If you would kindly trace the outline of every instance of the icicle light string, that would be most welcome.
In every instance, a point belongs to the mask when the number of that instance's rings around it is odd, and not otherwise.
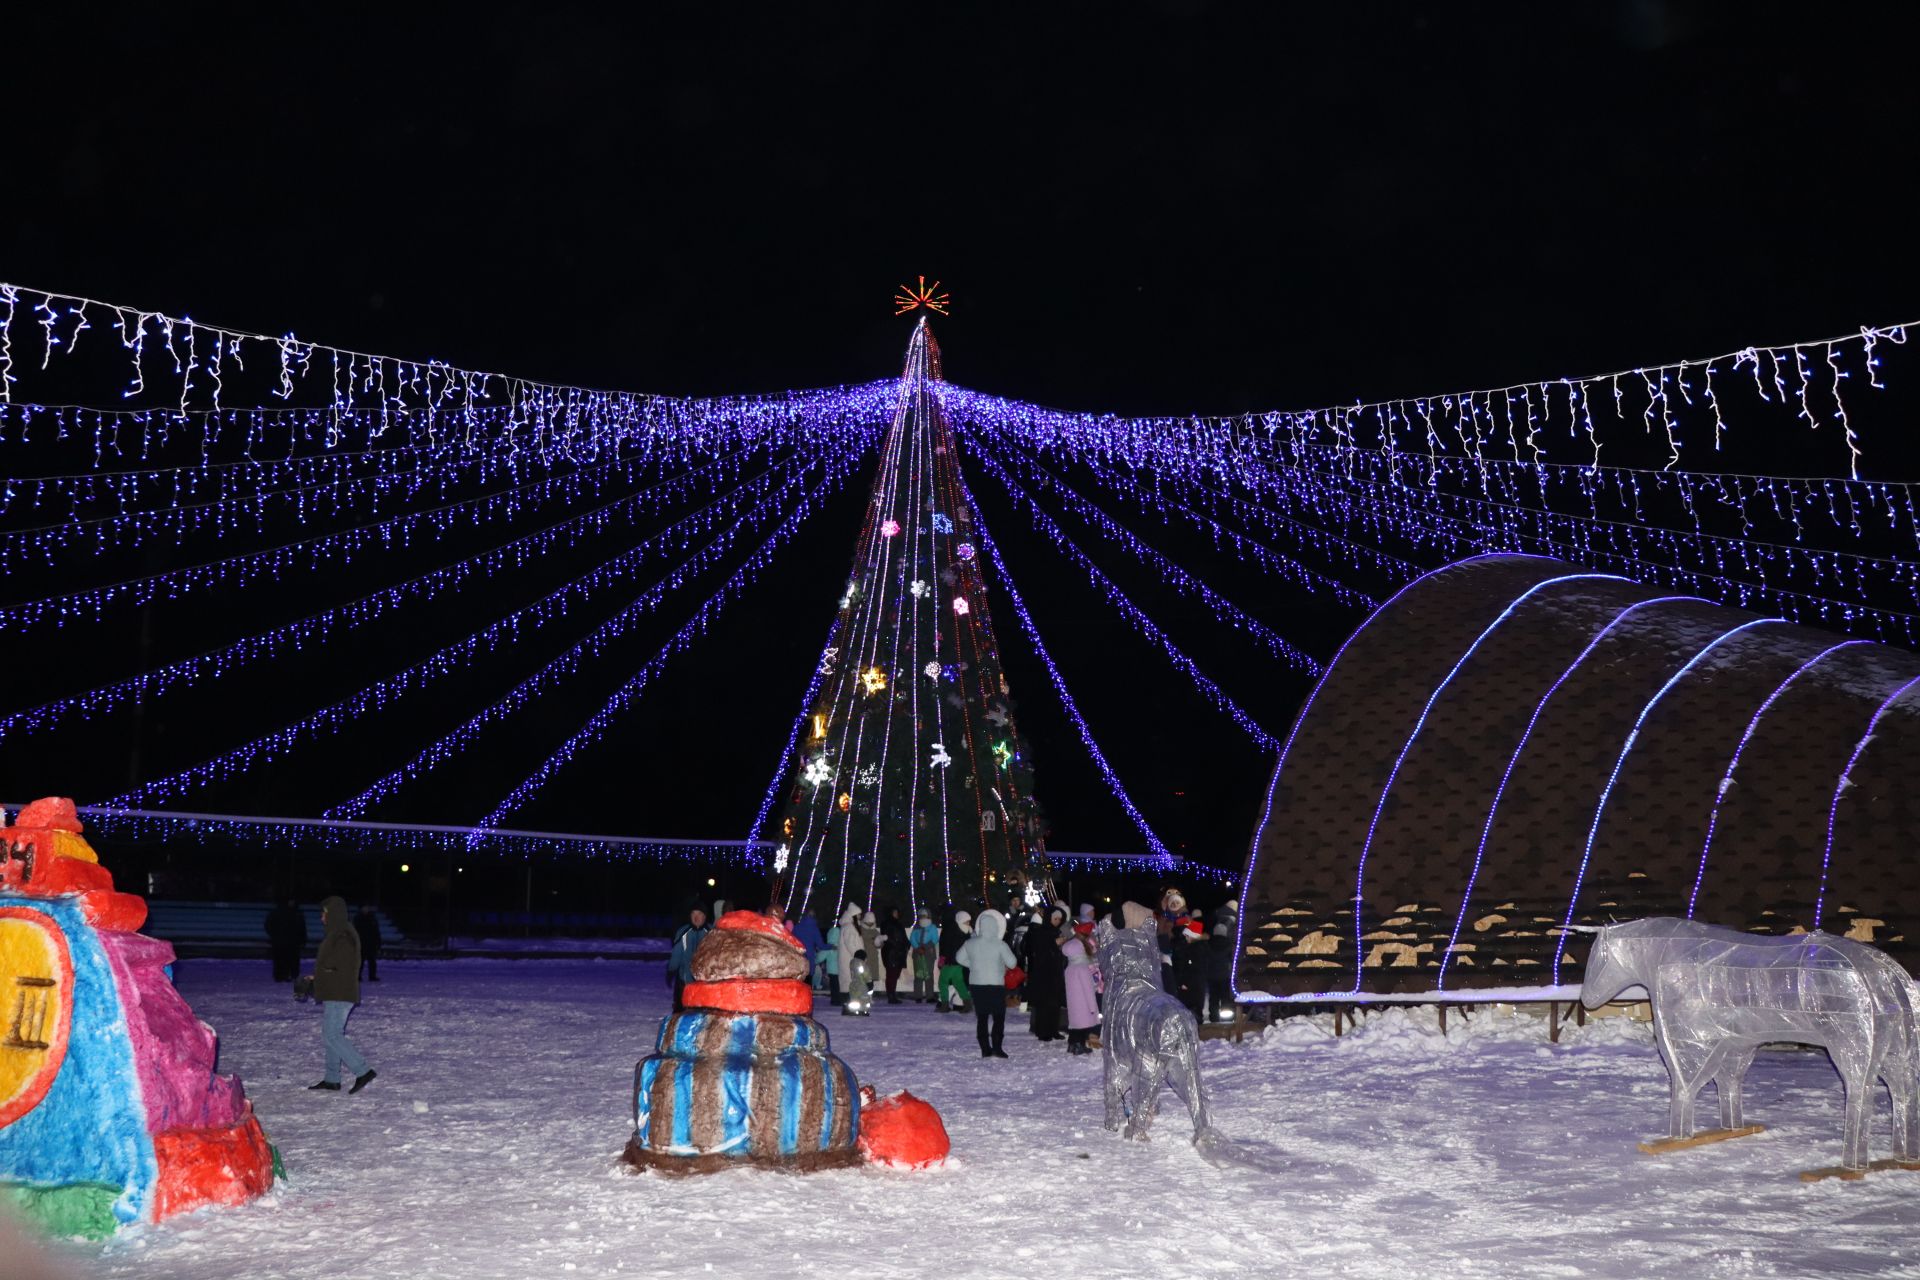
[[[192,788],[239,774],[284,755],[300,743],[339,731],[363,716],[378,711],[456,671],[464,670],[476,653],[520,642],[529,632],[568,615],[568,605],[576,595],[586,597],[620,579],[625,567],[603,565],[529,605],[509,613],[477,632],[302,719],[178,773],[137,786],[109,802],[123,807],[176,799]],[[787,497],[784,489],[801,487],[804,512],[804,488],[797,478],[741,515],[692,556],[673,568],[618,615],[620,632],[719,558],[742,529],[764,518]],[[605,628],[593,633],[601,645],[616,633]],[[780,526],[787,537],[797,525],[796,521]],[[586,654],[575,650],[575,660]]]
[[[1920,606],[1920,566],[1892,558],[1812,549],[1745,538],[1631,524],[1620,520],[1573,517],[1554,511],[1483,500],[1473,504],[1456,495],[1355,482],[1339,508],[1350,513],[1359,531],[1382,540],[1406,543],[1443,559],[1485,550],[1528,550],[1626,571],[1644,580],[1708,592],[1725,602],[1780,608],[1794,618],[1872,631],[1879,638],[1911,643],[1920,631],[1920,617],[1874,603],[1894,599]],[[1208,501],[1228,504],[1250,524],[1272,524],[1275,517],[1259,504],[1213,494]],[[1783,579],[1845,592],[1840,597],[1799,589]],[[1467,507],[1454,515],[1440,509],[1444,502]]]
[[[1920,603],[1912,568],[1898,561],[1832,553],[1814,553],[1728,538],[1704,542],[1696,563],[1688,563],[1684,531],[1643,531],[1616,521],[1563,524],[1563,529],[1552,528],[1554,514],[1526,508],[1482,511],[1475,520],[1417,507],[1404,521],[1388,525],[1406,539],[1429,548],[1434,559],[1445,560],[1479,552],[1509,550],[1540,554],[1619,571],[1646,583],[1697,592],[1739,607],[1778,609],[1794,621],[1868,633],[1878,639],[1910,645],[1920,639],[1920,616],[1869,602],[1902,595]],[[1784,577],[1797,563],[1813,581],[1851,592],[1853,599],[1825,595],[1767,581]],[[1390,493],[1378,492],[1373,510],[1391,520],[1396,501]],[[1885,580],[1871,583],[1863,575],[1869,567],[1882,571]],[[1770,555],[1791,550],[1799,554],[1792,560],[1772,561]]]
[[[1245,561],[1247,556],[1291,582],[1317,592],[1326,591],[1347,606],[1366,609],[1376,608],[1377,598],[1338,577],[1312,568],[1274,548],[1242,535],[1221,521],[1220,508],[1226,506],[1230,515],[1253,511],[1260,519],[1241,519],[1242,525],[1264,524],[1268,533],[1317,552],[1329,562],[1346,565],[1351,570],[1377,573],[1396,583],[1421,572],[1423,568],[1370,542],[1344,536],[1310,522],[1251,505],[1212,489],[1183,490],[1190,502],[1174,498],[1162,487],[1149,488],[1127,474],[1094,463],[1086,469],[1098,481],[1145,512],[1158,512],[1164,524],[1168,515],[1178,515],[1218,544],[1225,539]]]
[[[469,852],[470,846],[478,853],[525,859],[574,855],[706,865],[729,864],[752,869],[762,863],[765,842],[732,842],[625,836],[600,836],[512,829],[481,829],[459,826],[197,813],[98,806],[77,807],[92,832],[107,839],[143,843],[239,843],[248,850],[307,855],[320,851],[384,857]]]
[[[486,728],[507,718],[555,683],[574,673],[583,660],[598,655],[608,644],[625,633],[638,618],[656,607],[672,588],[665,579],[562,654],[545,665],[486,708],[353,797],[326,810],[326,817],[355,817],[395,793],[401,786],[432,771],[467,749]],[[804,503],[795,508],[728,580],[714,598],[724,604],[758,577],[760,571],[816,508]],[[823,495],[836,490],[858,469],[849,462],[828,463]],[[751,512],[743,524],[754,523]]]
[[[978,505],[961,481],[961,488],[974,515],[976,535],[992,561],[1001,583],[1013,603],[1023,630],[1047,669],[1056,692],[1095,764],[1116,799],[1140,832],[1148,847],[1164,868],[1170,868],[1176,860],[1139,811],[1108,762],[1080,712],[1041,637],[1002,559],[996,541],[990,536]]]
[[[565,385],[454,366],[441,361],[405,359],[204,324],[182,317],[12,284],[0,284],[0,402],[11,402],[23,373],[34,377],[48,369],[56,352],[67,357],[95,318],[115,333],[128,376],[122,399],[159,401],[183,416],[198,408],[221,411],[239,390],[228,385],[244,376],[265,395],[287,404],[304,395],[329,415],[321,445],[328,450],[392,436],[396,443],[458,438],[465,446],[572,450],[626,434],[637,424],[711,402]],[[506,410],[490,429],[480,415],[487,408]],[[31,343],[38,360],[20,358],[25,343]],[[367,424],[358,437],[353,430],[364,419]]]
[[[1247,536],[1194,506],[1150,489],[1124,474],[1093,466],[1088,473],[1146,514],[1157,514],[1164,526],[1171,527],[1171,517],[1177,517],[1207,537],[1216,549],[1229,551],[1242,563],[1252,562],[1267,572],[1308,590],[1324,593],[1353,608],[1369,610],[1377,606],[1376,597],[1312,567],[1285,552]],[[1370,546],[1364,550],[1382,571],[1397,577],[1419,573],[1421,568]],[[1294,530],[1296,541],[1308,542],[1312,534]]]
[[[1898,541],[1903,523],[1912,531],[1914,509],[1909,486],[1869,482],[1777,480],[1681,473],[1647,476],[1629,475],[1602,515],[1599,486],[1579,481],[1581,512],[1553,499],[1550,471],[1535,472],[1538,485],[1479,486],[1481,493],[1409,483],[1392,471],[1375,468],[1362,475],[1325,474],[1318,484],[1289,483],[1283,492],[1250,492],[1255,505],[1278,502],[1291,508],[1303,504],[1327,517],[1371,523],[1376,534],[1418,540],[1422,510],[1450,508],[1465,519],[1505,518],[1518,511],[1530,519],[1551,521],[1569,530],[1606,528],[1653,545],[1741,545],[1821,576],[1835,565],[1859,564],[1910,582],[1916,573],[1911,562],[1807,543],[1815,519],[1834,539]],[[1708,528],[1709,515],[1740,523],[1738,536]],[[1769,517],[1783,542],[1764,536],[1755,521]]]
[[[1191,678],[1203,696],[1241,725],[1263,748],[1278,750],[1279,742],[1258,725],[1212,681],[1201,674],[1192,660],[1174,646],[1163,629],[1149,619],[1062,529],[994,458],[976,449],[975,455],[988,472],[1003,485],[1011,500],[1066,558],[1088,575],[1088,579],[1139,633],[1159,644],[1176,667]],[[1160,570],[1163,582],[1184,594],[1199,596],[1222,622],[1255,635],[1277,656],[1296,669],[1317,677],[1321,669],[1317,661],[1224,599],[1186,571],[1155,553],[1140,543],[1139,557]]]
[[[422,512],[404,513],[292,544],[312,557],[310,564],[333,555],[347,556],[371,541],[405,540],[424,521],[439,537],[469,508],[483,519],[517,515],[524,506],[558,499],[577,502],[583,495],[599,496],[609,486],[634,483],[652,469],[761,446],[842,447],[848,437],[870,427],[871,413],[860,417],[859,406],[838,405],[834,412],[803,420],[795,429],[720,436],[701,448],[684,440],[624,458],[611,456],[561,474],[522,480],[519,466],[496,466],[482,458],[479,475],[462,478],[457,469],[405,474],[398,495],[402,502],[445,496],[465,484],[495,480],[504,472],[514,483],[491,492],[445,501]],[[211,501],[0,533],[0,572],[29,560],[59,565],[77,545],[86,545],[96,554],[134,548],[158,536],[175,540],[204,531],[224,535],[264,531],[270,516],[305,524],[369,505],[352,499],[359,480],[344,480],[237,501]],[[377,514],[383,490],[375,489],[370,511],[360,510],[358,516]],[[370,477],[367,481],[378,486],[386,477]]]
[[[115,607],[127,608],[180,599],[218,589],[236,590],[261,581],[278,581],[286,572],[315,570],[334,563],[349,564],[359,555],[408,547],[423,532],[433,540],[516,515],[538,503],[578,500],[583,494],[599,492],[611,479],[599,473],[575,473],[539,481],[522,489],[442,505],[327,534],[103,586],[0,608],[0,624],[15,627],[99,620]],[[857,445],[859,431],[848,426],[843,446]],[[647,464],[635,462],[636,472]]]
[[[602,533],[630,520],[641,511],[625,509],[638,494],[577,515],[465,559],[221,647],[71,697],[53,700],[0,718],[0,738],[51,728],[69,715],[97,716],[133,702],[154,698],[180,686],[218,679],[258,662],[303,649],[384,618],[405,604],[428,601],[476,582],[493,584],[498,574],[524,567],[558,548],[578,546],[585,535]],[[790,460],[771,465],[674,523],[595,567],[594,576],[561,587],[574,604],[585,603],[594,587],[641,566],[653,555],[683,549],[696,537],[711,531],[716,523],[734,518],[741,502],[763,492],[797,464]],[[734,461],[720,461],[669,482],[677,486],[699,484],[734,469]],[[555,602],[564,613],[566,598]]]
[[[406,545],[415,523],[386,524],[419,515],[436,538],[503,518],[509,520],[553,506],[550,496],[556,486],[569,504],[600,500],[638,484],[641,489],[603,502],[638,514],[657,512],[683,497],[693,483],[724,478],[752,459],[763,447],[757,443],[714,452],[703,466],[695,459],[635,458],[441,502],[419,513],[398,512],[383,520],[264,550],[263,555],[283,550],[314,567],[337,555],[349,563],[358,547],[395,529],[400,545]],[[224,543],[232,535],[271,535],[287,516],[301,525],[320,524],[298,511],[270,515],[258,504],[245,501],[185,509],[176,528],[172,513],[142,513],[123,520],[114,517],[112,533],[122,536],[116,544],[102,525],[77,522],[49,530],[16,535],[0,533],[0,568],[69,568],[82,541],[95,556],[132,550],[160,536],[172,547],[183,547],[193,535],[217,534]],[[190,580],[200,565],[175,570]],[[236,569],[246,574],[245,556],[236,556]],[[671,467],[689,468],[672,474]],[[417,490],[410,498],[427,496]],[[656,473],[663,478],[647,483]]]
[[[797,443],[825,435],[830,446],[833,427],[884,418],[883,384],[689,402],[619,436],[593,442],[591,449],[552,453],[475,451],[454,440],[430,445],[393,445],[285,458],[244,457],[238,460],[154,469],[90,470],[54,475],[8,476],[0,493],[0,515],[39,514],[47,525],[219,504],[264,506],[285,496],[308,495],[309,516],[323,508],[335,486],[343,497],[362,487],[411,492],[430,486],[442,488],[464,470],[472,480],[541,469],[581,468],[655,454],[680,460],[735,446],[738,442]],[[50,415],[57,439],[88,432],[87,418],[99,411],[0,405],[0,440],[4,439],[9,418],[19,419],[23,444],[31,440],[30,420],[35,413]],[[266,418],[293,416],[313,421],[321,411],[256,410],[226,411]],[[90,430],[95,436],[110,428],[96,420]]]
[[[554,776],[603,736],[609,727],[638,700],[674,655],[692,647],[740,592],[753,583],[814,508],[805,505],[795,511],[757,551],[717,591],[699,606],[692,617],[569,738],[495,806],[478,826],[482,829],[495,827],[502,817],[523,807]],[[852,473],[850,468],[840,473],[842,477]]]
[[[1730,427],[1726,396],[1745,394],[1816,429],[1834,426],[1845,448],[1849,476],[1858,480],[1862,446],[1844,405],[1844,384],[1858,371],[1872,388],[1882,387],[1880,344],[1905,344],[1909,324],[1860,328],[1855,333],[1807,342],[1745,349],[1709,358],[1434,396],[1403,398],[1301,411],[1219,416],[1135,418],[1076,413],[1002,401],[990,406],[967,405],[968,413],[1021,419],[1032,433],[1127,455],[1142,469],[1180,465],[1182,457],[1218,462],[1230,453],[1269,448],[1284,433],[1290,442],[1320,441],[1340,451],[1469,458],[1477,466],[1492,461],[1487,448],[1505,442],[1515,463],[1525,447],[1534,462],[1545,461],[1546,440],[1562,432],[1590,455],[1585,461],[1598,466],[1605,443],[1594,420],[1593,402],[1611,405],[1609,428],[1655,436],[1667,453],[1666,470],[1679,464],[1685,435],[1710,432],[1716,452]],[[1637,388],[1632,408],[1622,386]],[[960,401],[975,399],[978,393],[961,392]]]

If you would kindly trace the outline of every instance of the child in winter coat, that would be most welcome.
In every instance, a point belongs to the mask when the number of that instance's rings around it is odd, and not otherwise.
[[[1218,1022],[1223,1020],[1232,1021],[1237,1015],[1231,987],[1232,964],[1238,932],[1238,901],[1230,899],[1215,915],[1211,931],[1208,970],[1208,1016],[1211,1021]]]
[[[940,930],[933,923],[931,908],[919,909],[917,921],[908,935],[914,980],[913,999],[917,1002],[925,1002],[933,998],[933,989],[938,963],[938,945]]]
[[[1068,1052],[1076,1056],[1092,1052],[1088,1041],[1101,1022],[1096,982],[1097,970],[1094,960],[1096,949],[1093,939],[1094,921],[1083,920],[1075,925],[1071,936],[1060,944],[1066,963],[1064,979],[1068,1032]]]
[[[1006,920],[999,912],[989,909],[981,912],[973,935],[958,950],[955,961],[967,970],[976,1018],[978,1041],[983,1057],[1007,1058],[1002,1046],[1007,1001],[1006,972],[1017,964],[1015,956],[1002,939]]]
[[[839,921],[838,964],[844,996],[842,1014],[866,1014],[870,1012],[874,950],[862,932],[859,907],[849,902]]]
[[[948,924],[939,930],[940,965],[936,987],[938,1012],[965,1011],[971,1006],[971,995],[962,965],[956,959],[958,951],[971,933],[971,915],[965,911],[954,911]]]

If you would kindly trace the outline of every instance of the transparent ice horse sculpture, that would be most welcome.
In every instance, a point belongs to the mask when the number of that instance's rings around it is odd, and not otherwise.
[[[1161,963],[1153,915],[1141,905],[1127,902],[1122,909],[1127,928],[1116,928],[1111,920],[1102,920],[1095,928],[1096,959],[1102,974],[1104,993],[1101,1034],[1105,1089],[1105,1128],[1123,1131],[1126,1137],[1144,1140],[1156,1113],[1158,1091],[1169,1083],[1193,1116],[1195,1144],[1206,1156],[1222,1142],[1210,1124],[1207,1101],[1198,1068],[1198,1025],[1193,1013],[1161,987]]]
[[[1823,1046],[1842,1078],[1845,1090],[1844,1169],[1867,1167],[1869,1122],[1875,1080],[1887,1081],[1894,1108],[1894,1154],[1900,1162],[1920,1160],[1920,1044],[1916,1043],[1915,1013],[1920,991],[1900,964],[1873,947],[1821,932],[1765,937],[1677,918],[1654,918],[1600,928],[1589,959],[1581,998],[1594,1009],[1636,984],[1648,992],[1658,1046],[1670,1076],[1670,1138],[1692,1137],[1694,1097],[1709,1079],[1716,1084],[1722,1128],[1741,1128],[1741,1082],[1760,1045],[1772,1041]]]

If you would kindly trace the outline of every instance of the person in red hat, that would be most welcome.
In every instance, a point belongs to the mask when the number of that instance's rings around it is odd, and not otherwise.
[[[1202,921],[1190,915],[1175,922],[1172,939],[1170,992],[1191,1010],[1197,1019],[1202,1018],[1207,984],[1207,965],[1210,949]]]

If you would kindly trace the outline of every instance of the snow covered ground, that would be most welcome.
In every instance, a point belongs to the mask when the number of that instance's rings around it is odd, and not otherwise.
[[[826,1015],[836,1051],[882,1092],[908,1086],[941,1109],[955,1145],[948,1168],[916,1174],[867,1169],[797,1177],[747,1171],[697,1180],[625,1175],[614,1161],[629,1132],[629,1082],[668,1002],[658,967],[621,962],[464,960],[388,964],[350,1028],[381,1074],[361,1096],[306,1092],[322,1068],[316,1011],[268,983],[266,962],[193,961],[180,966],[180,989],[222,1036],[224,1069],[239,1071],[292,1176],[271,1198],[241,1209],[206,1211],[60,1254],[86,1276],[439,1278],[672,1276],[995,1277],[1651,1277],[1920,1275],[1920,1173],[1883,1172],[1856,1183],[1801,1184],[1796,1171],[1839,1159],[1841,1091],[1823,1055],[1763,1053],[1748,1079],[1749,1118],[1770,1126],[1764,1135],[1657,1159],[1637,1154],[1635,1140],[1664,1132],[1665,1078],[1644,1027],[1615,1020],[1572,1029],[1553,1047],[1539,1021],[1481,1016],[1441,1040],[1430,1009],[1384,1011],[1341,1040],[1325,1025],[1294,1019],[1256,1042],[1202,1046],[1218,1127],[1253,1144],[1277,1171],[1213,1169],[1188,1147],[1184,1113],[1169,1095],[1154,1142],[1128,1145],[1100,1129],[1099,1055],[1076,1060],[1010,1019],[1007,1062],[980,1059],[969,1018],[881,1004],[869,1020]],[[1874,1156],[1889,1154],[1885,1096],[1874,1131]]]

